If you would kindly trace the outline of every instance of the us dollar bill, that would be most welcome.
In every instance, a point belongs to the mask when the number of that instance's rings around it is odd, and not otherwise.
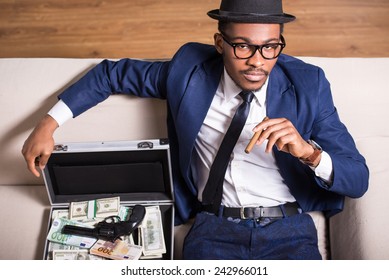
[[[89,254],[89,250],[80,249],[82,250],[55,250],[52,252],[53,260],[105,260],[105,258]]]
[[[53,258],[53,251],[56,250],[80,250],[80,248],[75,246],[66,245],[58,243],[53,243],[55,242],[48,241],[47,249],[47,253],[46,258],[48,260],[52,260]]]
[[[70,205],[70,211],[69,218],[72,220],[82,221],[91,220],[97,218],[105,218],[111,216],[117,216],[119,212],[120,206],[120,197],[113,197],[109,198],[105,198],[93,200],[76,202],[72,202]]]
[[[163,229],[161,213],[159,206],[151,206],[146,208],[146,214],[144,219],[140,227],[141,235],[141,241],[143,249],[143,255],[146,256],[153,256],[151,255],[159,256],[162,254],[166,253],[166,248]]]
[[[56,218],[62,218],[69,219],[69,210],[67,209],[56,209],[52,211],[52,216],[51,214],[52,221]]]

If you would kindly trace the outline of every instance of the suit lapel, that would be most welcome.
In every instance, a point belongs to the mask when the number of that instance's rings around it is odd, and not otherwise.
[[[180,132],[178,136],[179,137],[182,149],[180,155],[182,163],[188,163],[188,165],[183,168],[188,171],[191,156],[195,141],[196,138],[206,116],[216,91],[223,71],[223,65],[221,57],[218,59],[214,60],[210,63],[205,63],[197,68],[194,72],[189,82],[186,90],[182,99],[176,120],[177,131]]]
[[[292,123],[296,124],[297,118],[297,105],[295,93],[293,86],[287,77],[277,64],[273,69],[270,75],[269,86],[268,85],[266,104],[267,102],[267,115],[271,118],[278,118],[283,117],[289,119]]]
[[[270,76],[269,85],[267,93],[267,115],[271,118],[285,118],[289,120],[297,127],[297,101],[294,87],[288,78],[279,66],[275,66]],[[274,145],[273,150],[276,161],[284,180],[289,173],[288,170],[290,166],[294,166],[293,161],[296,159],[287,153],[278,151],[278,150]],[[296,194],[292,185],[288,184],[291,189],[292,193]]]

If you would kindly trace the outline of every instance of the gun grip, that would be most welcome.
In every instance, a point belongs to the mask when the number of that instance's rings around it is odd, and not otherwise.
[[[144,206],[140,205],[136,205],[132,208],[132,212],[128,220],[129,221],[124,222],[128,234],[132,234],[133,233],[135,229],[137,229],[142,222],[145,216],[146,212],[146,210]]]
[[[144,206],[140,205],[136,205],[132,208],[132,212],[129,218],[128,222],[134,223],[138,223],[140,224],[143,220],[145,216],[146,212],[146,210]]]

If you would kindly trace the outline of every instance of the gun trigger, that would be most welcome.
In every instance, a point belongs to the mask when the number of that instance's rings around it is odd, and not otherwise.
[[[109,223],[113,223],[120,222],[121,220],[119,216],[109,216],[105,218],[104,221],[104,222]]]

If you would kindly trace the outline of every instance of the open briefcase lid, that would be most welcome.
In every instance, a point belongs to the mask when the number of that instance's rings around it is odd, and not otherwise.
[[[136,203],[149,203],[172,202],[173,198],[171,168],[168,140],[159,139],[155,140],[133,141],[71,143],[56,145],[54,150],[44,170],[43,174],[51,205],[66,205],[74,201],[83,201],[105,197],[120,196],[121,202]]]

